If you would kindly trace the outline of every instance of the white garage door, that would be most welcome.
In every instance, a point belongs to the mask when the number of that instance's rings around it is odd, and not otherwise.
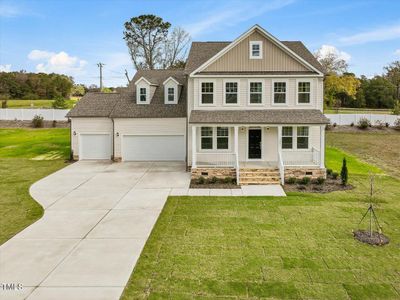
[[[125,161],[173,161],[171,160],[180,161],[184,161],[186,149],[185,146],[185,140],[183,135],[163,136],[140,136],[129,135],[123,136],[122,147],[122,159]]]
[[[80,134],[80,156],[79,154],[80,159],[111,159],[112,146],[111,145],[111,138],[110,134]]]

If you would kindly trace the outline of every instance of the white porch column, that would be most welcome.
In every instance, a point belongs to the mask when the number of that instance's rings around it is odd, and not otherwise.
[[[192,169],[195,168],[196,168],[196,157],[197,147],[196,142],[197,140],[196,135],[196,131],[197,127],[193,125],[192,126]]]
[[[325,168],[325,126],[320,126],[320,168]]]
[[[282,151],[282,126],[278,126],[278,153],[281,153]]]
[[[238,144],[238,126],[234,126],[234,148],[236,159],[236,181],[238,186],[240,184],[240,180],[239,175],[240,177],[239,166],[239,161]]]

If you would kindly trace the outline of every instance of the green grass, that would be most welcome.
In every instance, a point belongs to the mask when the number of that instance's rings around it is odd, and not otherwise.
[[[51,104],[55,101],[53,100],[49,100],[46,99],[42,100],[7,100],[7,104],[8,108],[53,108]],[[67,108],[71,108],[75,105],[78,100],[79,99],[74,98],[72,99],[66,100],[67,106]]]
[[[0,245],[20,231],[31,224],[42,216],[43,212],[43,208],[29,196],[29,188],[31,184],[61,168],[66,166],[65,159],[67,159],[69,154],[69,129],[0,129]]]
[[[338,110],[337,110],[333,108],[326,108],[325,110],[324,108],[324,113],[329,114],[334,114],[338,113],[343,114],[392,114],[392,110],[390,109],[374,109],[354,108],[341,108]]]
[[[263,197],[169,197],[145,247],[123,294],[122,299],[314,299],[400,299],[400,181],[384,174],[382,170],[336,148],[327,148],[327,166],[339,171],[342,157],[347,156],[350,173],[350,183],[356,186],[355,190],[322,194],[291,193],[285,198]],[[378,193],[375,199],[377,213],[384,231],[391,238],[391,243],[384,247],[375,247],[362,244],[352,238],[352,230],[358,228],[357,224],[368,207],[367,191],[369,170],[377,173],[376,182]],[[366,228],[367,224],[363,223],[361,227]]]

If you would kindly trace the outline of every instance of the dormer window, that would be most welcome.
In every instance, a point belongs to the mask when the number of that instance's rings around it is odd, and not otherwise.
[[[168,88],[168,92],[167,97],[168,102],[174,102],[175,100],[175,88],[170,88],[172,87]]]
[[[140,102],[146,102],[147,100],[147,89],[145,88],[140,88]]]
[[[179,94],[180,96],[180,88],[181,84],[173,77],[169,77],[163,82],[164,88],[164,103],[167,104],[178,104]]]
[[[262,41],[250,41],[250,59],[262,59]]]

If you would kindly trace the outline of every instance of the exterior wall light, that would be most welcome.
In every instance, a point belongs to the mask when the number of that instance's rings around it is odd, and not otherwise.
[[[118,133],[117,131],[116,136],[119,137],[119,132]]]
[[[76,136],[76,131],[73,131],[73,135]]]

